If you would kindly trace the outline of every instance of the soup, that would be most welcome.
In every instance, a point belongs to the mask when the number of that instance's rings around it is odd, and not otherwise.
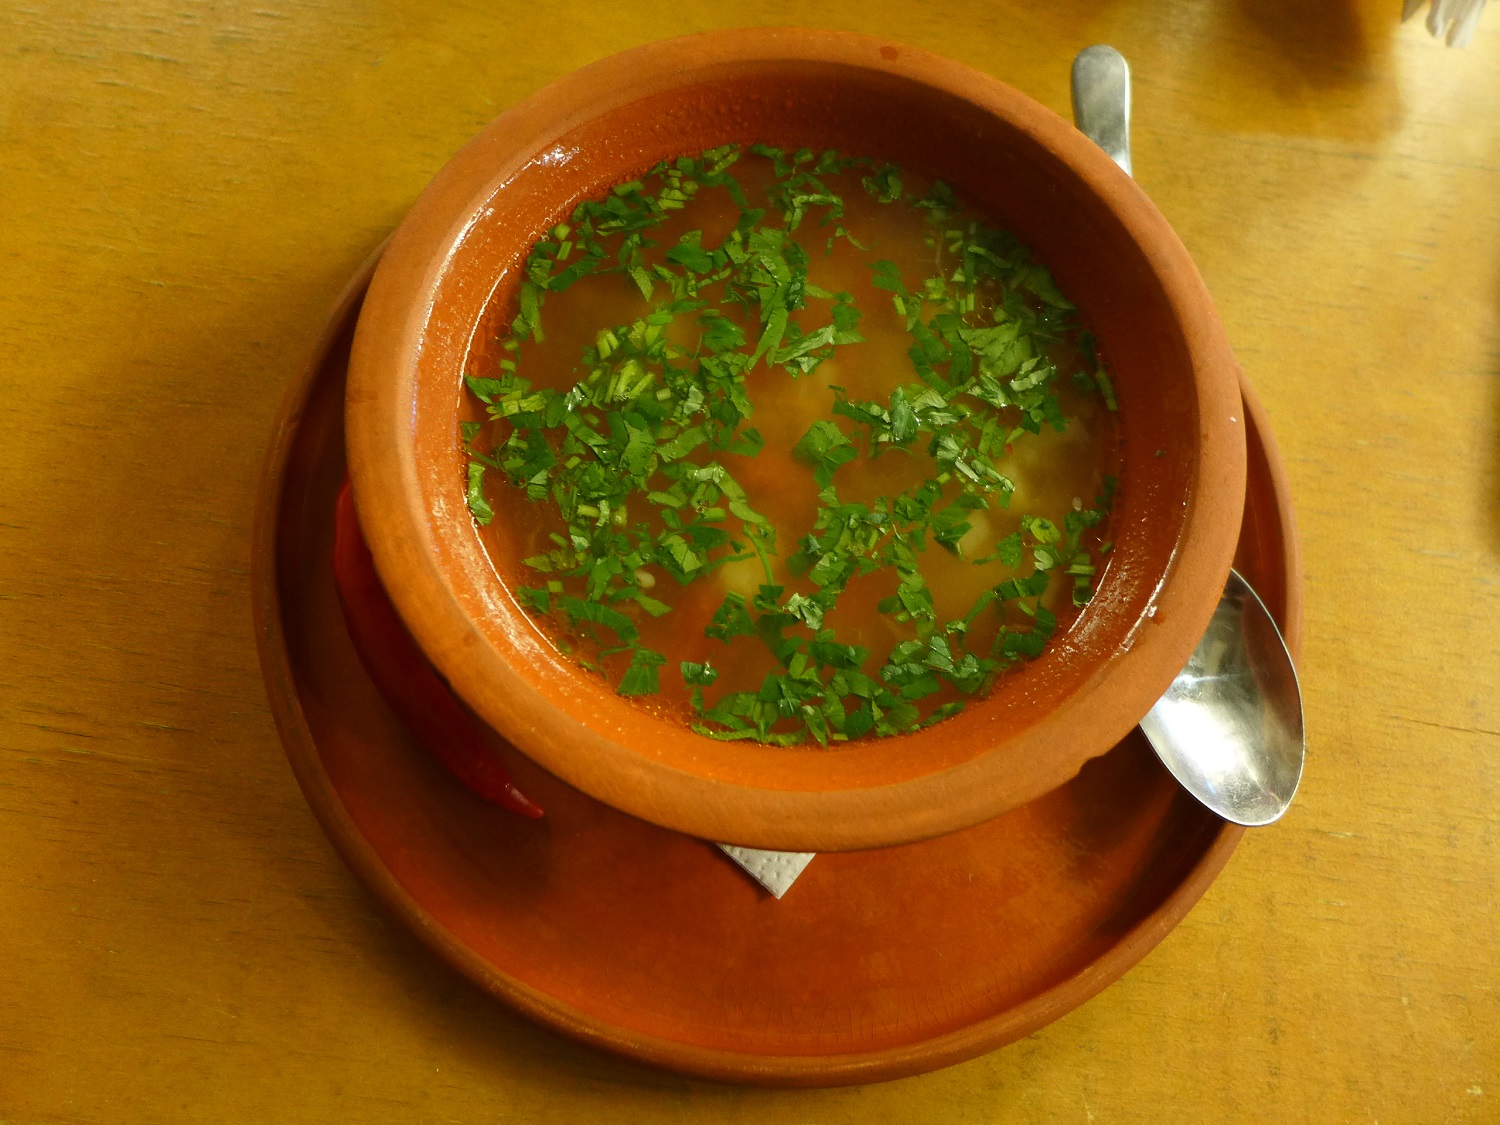
[[[964,208],[947,187],[868,160],[751,145],[678,158],[578,209],[532,248],[515,293],[492,306],[471,354],[461,433],[468,456],[468,502],[502,578],[556,648],[628,696],[713,738],[820,744],[909,732],[954,714],[1012,667],[1039,656],[1089,602],[1109,552],[1108,523],[1118,449],[1114,392],[1092,338],[1047,272],[1016,239]]]

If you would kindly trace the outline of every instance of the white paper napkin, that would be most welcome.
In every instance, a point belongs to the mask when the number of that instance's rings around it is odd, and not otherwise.
[[[814,858],[815,853],[771,851],[724,844],[718,844],[719,848],[776,898],[780,899]]]

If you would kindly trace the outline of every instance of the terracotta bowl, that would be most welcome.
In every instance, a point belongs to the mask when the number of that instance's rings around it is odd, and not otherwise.
[[[349,375],[345,428],[357,508],[383,579],[420,645],[474,711],[538,764],[591,795],[636,816],[695,836],[771,848],[829,850],[891,845],[945,833],[997,816],[1061,785],[1128,733],[1187,660],[1221,592],[1238,535],[1245,483],[1245,445],[1236,366],[1207,291],[1180,242],[1143,192],[1072,126],[998,80],[923,51],[847,34],[794,28],[713,33],[645,46],[580,69],[505,112],[441,170],[400,227],[378,268],[360,316]],[[666,158],[736,141],[846,150],[938,176],[1030,246],[1085,314],[1112,360],[1125,447],[1114,520],[1116,546],[1093,603],[1042,657],[1004,678],[989,698],[920,733],[822,750],[714,742],[646,712],[558,654],[515,602],[487,554],[464,503],[464,461],[457,426],[465,361],[487,303],[506,299],[531,244],[576,206]]]

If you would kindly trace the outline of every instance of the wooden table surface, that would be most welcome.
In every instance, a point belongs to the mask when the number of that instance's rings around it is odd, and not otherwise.
[[[1500,12],[1490,12],[1470,49],[1450,52],[1395,16],[1400,0],[1107,0],[669,4],[130,0],[12,0],[0,9],[0,378],[6,405],[0,481],[0,1122],[728,1122],[1500,1122],[1500,701]],[[1305,554],[1308,638],[1302,668],[1311,755],[1298,804],[1278,826],[1251,834],[1189,919],[1127,977],[1077,1012],[1010,1048],[931,1075],[864,1088],[796,1093],[693,1082],[602,1056],[529,1025],[470,986],[376,908],[318,830],[287,767],[264,699],[249,614],[249,526],[259,467],[275,411],[341,285],[450,154],[505,106],[570,69],[633,44],[712,26],[799,21],[877,33],[961,58],[1066,113],[1068,60],[1084,44],[1112,42],[1135,64],[1136,173],[1195,255],[1274,423],[1290,469]]]

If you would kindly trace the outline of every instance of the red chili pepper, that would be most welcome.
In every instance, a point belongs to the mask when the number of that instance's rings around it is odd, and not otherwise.
[[[478,725],[426,659],[396,611],[380,581],[355,513],[349,480],[344,479],[336,509],[333,572],[348,631],[364,667],[382,697],[423,746],[463,785],[487,800],[528,817],[540,818],[544,811],[517,788],[483,739]]]

